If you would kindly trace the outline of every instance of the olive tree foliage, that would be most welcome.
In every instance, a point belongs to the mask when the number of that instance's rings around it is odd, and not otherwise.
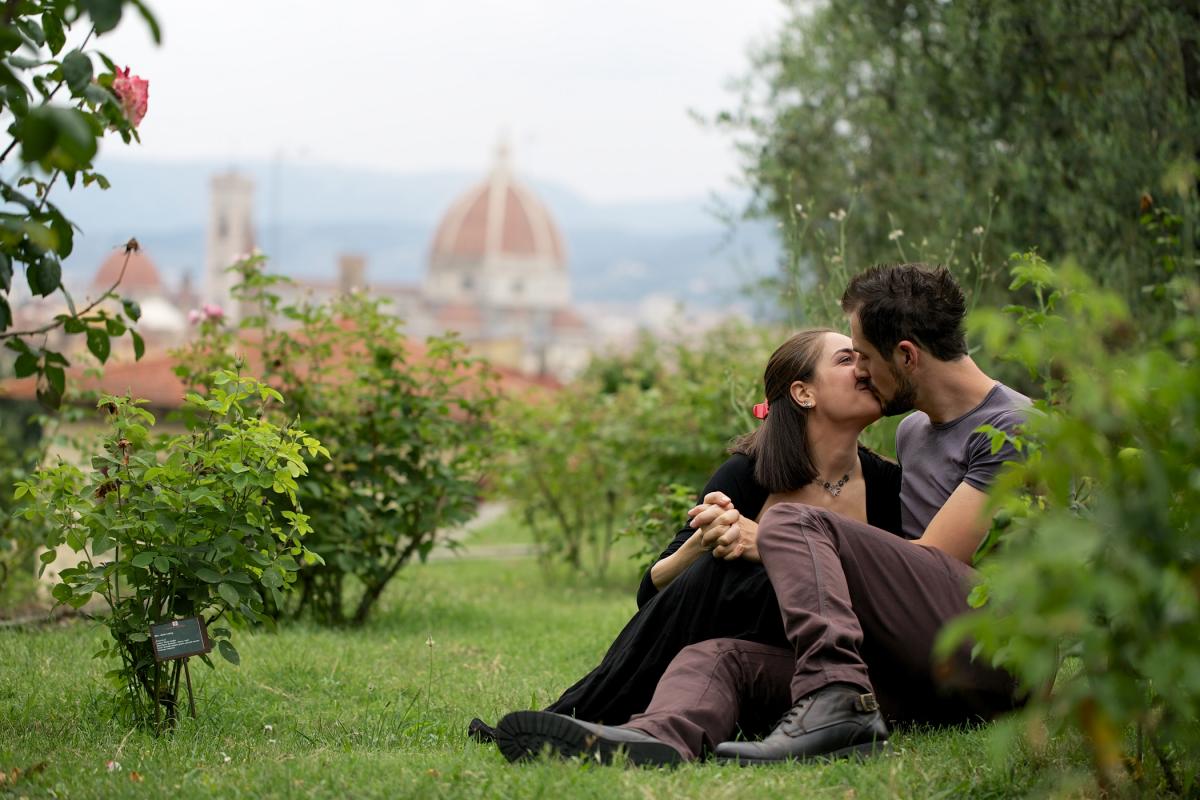
[[[788,309],[798,309],[814,284],[839,283],[820,251],[839,239],[850,244],[844,255],[850,274],[873,262],[917,259],[944,262],[972,284],[980,277],[978,268],[1036,243],[1042,255],[1052,260],[1072,253],[1102,284],[1119,292],[1140,317],[1149,302],[1142,288],[1167,279],[1139,231],[1139,217],[1157,206],[1186,219],[1183,238],[1197,240],[1195,190],[1200,149],[1200,6],[1188,0],[1067,0],[1050,4],[1033,0],[822,0],[814,4],[792,2],[783,28],[757,52],[737,109],[720,115],[714,122],[735,137],[755,199],[747,213],[775,218],[788,230],[806,219],[821,237],[784,237],[788,256],[778,277],[764,287]],[[986,300],[1004,296],[1000,269],[980,282]],[[982,245],[983,260],[973,265],[968,256]]]
[[[12,370],[19,377],[36,375],[38,399],[46,406],[57,409],[64,393],[67,358],[47,341],[52,332],[85,336],[89,351],[103,363],[110,353],[110,338],[129,332],[138,358],[144,349],[140,338],[130,326],[141,316],[136,302],[124,301],[119,312],[105,307],[102,302],[114,296],[116,285],[81,308],[62,283],[62,263],[72,252],[76,227],[49,198],[60,179],[72,188],[78,185],[108,188],[108,180],[93,168],[101,138],[114,131],[126,144],[136,139],[138,118],[130,118],[113,86],[119,75],[118,65],[96,46],[98,40],[116,27],[127,10],[136,11],[145,20],[156,43],[161,38],[157,22],[141,0],[10,0],[0,12],[0,118],[8,142],[0,142],[0,339],[14,358]],[[67,309],[47,324],[27,329],[13,328],[12,285],[22,274],[32,296],[47,297],[59,292]],[[138,248],[135,239],[126,244],[127,256]]]

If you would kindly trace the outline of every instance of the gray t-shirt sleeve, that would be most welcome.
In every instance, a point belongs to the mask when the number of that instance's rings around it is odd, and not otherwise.
[[[968,444],[966,471],[962,478],[963,482],[981,491],[988,491],[1005,462],[1019,460],[1021,456],[1010,442],[1006,441],[996,452],[992,453],[992,438],[990,433],[974,431],[971,435]],[[993,418],[979,424],[992,426],[1013,435],[1024,420],[1024,415],[1020,410],[1011,409],[997,413]]]

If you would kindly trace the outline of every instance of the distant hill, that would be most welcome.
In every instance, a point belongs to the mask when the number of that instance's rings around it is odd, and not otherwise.
[[[256,221],[261,246],[281,271],[299,277],[333,277],[338,253],[357,252],[367,256],[370,280],[411,283],[422,278],[435,225],[455,197],[482,178],[481,174],[451,173],[397,174],[331,166],[255,163],[237,165],[256,181]],[[656,294],[676,297],[694,307],[722,304],[751,278],[772,271],[778,249],[769,226],[744,223],[732,232],[707,209],[708,199],[595,205],[556,184],[529,181],[562,227],[577,302],[628,303]],[[69,279],[85,280],[112,249],[135,235],[172,283],[188,271],[197,283],[201,278],[211,176],[229,166],[218,163],[140,163],[113,161],[100,166],[113,185],[107,192],[93,187],[54,195],[55,200],[81,228],[74,253],[64,266]]]

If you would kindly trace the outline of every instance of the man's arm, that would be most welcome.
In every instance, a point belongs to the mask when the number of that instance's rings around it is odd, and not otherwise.
[[[975,552],[990,528],[992,518],[987,514],[988,494],[963,481],[954,491],[928,525],[922,537],[913,543],[937,548],[953,556],[964,563],[970,565]]]

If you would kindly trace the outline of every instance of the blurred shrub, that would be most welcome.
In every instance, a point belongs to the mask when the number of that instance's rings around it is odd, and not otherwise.
[[[1090,749],[1095,776],[1102,791],[1110,792],[1137,780],[1139,790],[1156,791],[1145,762],[1154,762],[1165,786],[1177,793],[1195,792],[1200,748],[1200,535],[1196,520],[1200,505],[1200,296],[1196,283],[1177,275],[1159,288],[1170,308],[1156,324],[1136,324],[1123,297],[1098,287],[1074,264],[1055,269],[1031,253],[1015,259],[1011,289],[1032,292],[1033,304],[976,312],[971,326],[987,352],[1001,353],[1044,383],[1045,397],[1017,440],[1027,459],[1008,468],[994,490],[998,527],[984,547],[992,551],[981,567],[985,579],[971,598],[983,610],[953,625],[943,646],[971,636],[978,650],[1013,671],[1032,694],[1031,706],[998,730],[1010,744],[1023,732],[1035,748],[1049,730],[1078,729]],[[1059,670],[1067,656],[1078,668]]]
[[[541,403],[506,403],[503,416],[512,451],[499,476],[499,491],[510,500],[531,530],[544,562],[561,561],[572,569],[599,577],[608,569],[614,540],[623,532],[643,541],[645,551],[657,554],[684,520],[681,512],[723,459],[729,440],[752,427],[751,405],[761,399],[761,370],[779,334],[731,325],[710,332],[693,344],[669,344],[645,338],[630,356],[597,358],[581,378]]]
[[[279,613],[308,613],[323,624],[364,623],[394,575],[414,558],[424,559],[446,530],[474,516],[482,479],[495,450],[490,433],[497,389],[495,374],[484,361],[466,355],[463,343],[451,336],[431,337],[421,344],[406,338],[401,319],[383,310],[382,303],[355,292],[327,304],[286,303],[279,292],[289,281],[265,273],[266,258],[255,254],[234,266],[241,279],[233,291],[244,313],[237,331],[226,327],[220,314],[200,323],[200,336],[177,354],[180,373],[189,384],[204,387],[208,370],[246,355],[287,398],[281,414],[298,419],[329,449],[329,457],[297,491],[314,530],[305,542],[324,562],[304,566],[299,575],[299,600]]]

